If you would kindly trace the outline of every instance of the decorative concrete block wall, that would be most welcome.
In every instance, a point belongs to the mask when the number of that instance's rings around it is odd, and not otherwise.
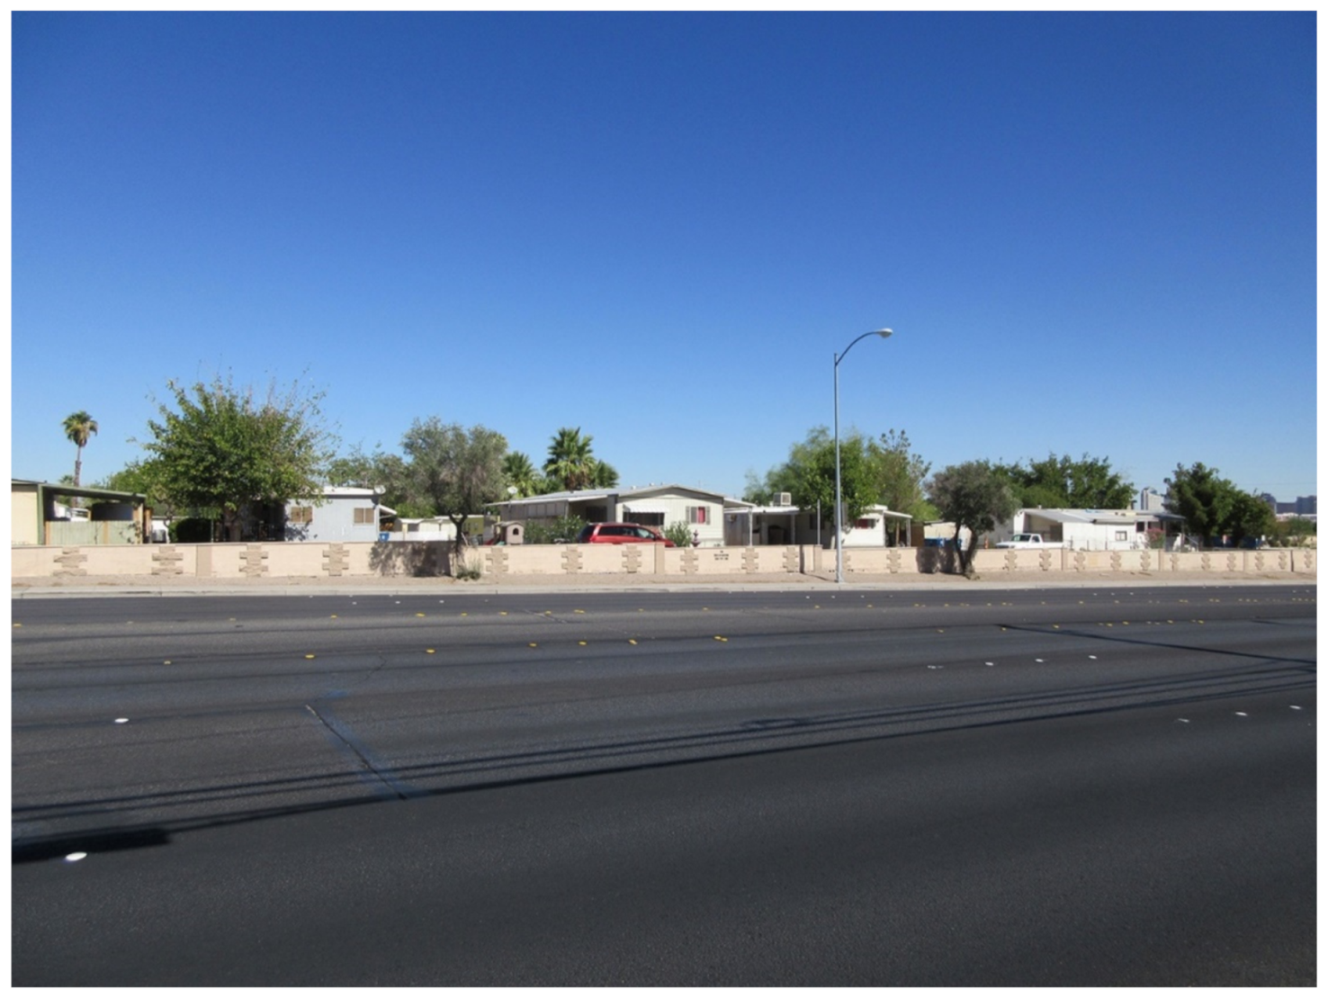
[[[291,578],[428,577],[451,575],[454,552],[450,542],[337,542],[143,545],[17,546],[11,549],[12,576],[18,578],[124,576],[148,579],[175,576],[223,579]],[[572,574],[580,577],[647,576],[702,579],[721,575],[768,579],[808,573],[826,577],[835,571],[835,551],[811,546],[667,548],[662,545],[577,545],[573,544],[470,548],[465,553],[464,564],[480,569],[481,577]],[[1060,574],[1099,573],[1165,575],[1179,572],[1266,577],[1315,574],[1318,553],[1311,549],[1223,550],[1185,553],[1150,550],[1076,551],[1057,549],[984,549],[974,552],[974,570],[986,577],[1017,577],[1028,580]],[[944,549],[847,548],[844,552],[845,577],[897,577],[954,570],[954,553]]]

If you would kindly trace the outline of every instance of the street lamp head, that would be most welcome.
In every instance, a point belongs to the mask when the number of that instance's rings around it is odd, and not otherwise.
[[[891,336],[893,332],[892,329],[886,328],[874,331],[875,334],[883,339]]]

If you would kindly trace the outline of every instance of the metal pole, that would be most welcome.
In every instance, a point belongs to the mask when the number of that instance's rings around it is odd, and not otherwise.
[[[838,369],[840,362],[857,342],[866,337],[874,335],[884,339],[892,335],[892,329],[881,329],[862,334],[853,340],[843,352],[834,354],[834,425],[835,447],[835,502],[834,519],[836,562],[836,583],[843,584],[842,547],[842,524],[843,514],[839,430],[839,386]]]
[[[835,536],[836,568],[836,583],[843,584],[842,551],[842,537],[840,520],[842,505],[839,428],[839,387],[838,368],[841,354],[836,353],[834,357],[834,429],[835,451],[835,503],[833,521]]]

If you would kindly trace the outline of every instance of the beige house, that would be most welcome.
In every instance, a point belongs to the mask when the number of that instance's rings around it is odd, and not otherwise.
[[[552,493],[491,504],[501,520],[519,523],[552,521],[568,516],[576,516],[587,522],[633,522],[663,530],[674,523],[685,523],[692,532],[698,546],[715,547],[724,545],[724,519],[725,499],[722,494],[676,485],[659,485],[640,488],[594,489]]]
[[[93,488],[78,487],[27,480],[11,479],[11,545],[58,545],[65,546],[142,543],[146,536],[148,517],[144,495]],[[87,499],[93,503],[85,516],[76,514],[64,500]]]

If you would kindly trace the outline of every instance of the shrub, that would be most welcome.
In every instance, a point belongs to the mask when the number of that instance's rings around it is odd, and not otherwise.
[[[552,544],[573,543],[582,529],[586,526],[586,521],[576,516],[567,516],[551,521],[530,521],[525,524],[524,544]]]
[[[693,546],[693,528],[686,523],[679,521],[667,525],[669,526],[663,531],[665,537],[680,548],[688,548]]]
[[[181,543],[207,543],[212,540],[213,532],[213,522],[208,519],[197,517],[190,517],[173,522],[169,527],[169,532],[172,542]]]

